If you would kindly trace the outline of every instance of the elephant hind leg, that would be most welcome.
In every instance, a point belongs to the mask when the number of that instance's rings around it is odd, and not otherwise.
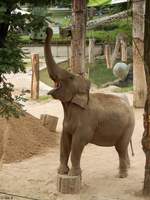
[[[119,148],[118,146],[115,146],[116,149],[118,153],[119,157],[119,176],[120,178],[124,178],[128,176],[128,169],[130,165],[129,157],[128,155],[128,151],[127,147],[126,149]]]
[[[124,178],[128,176],[128,169],[130,166],[130,161],[128,153],[128,148],[131,137],[133,131],[133,127],[131,126],[129,126],[125,131],[122,137],[115,146],[116,149],[118,153],[119,157],[119,176],[120,178]]]
[[[127,158],[126,156],[127,163],[127,167],[130,168],[130,160],[128,152],[128,148],[127,151]]]

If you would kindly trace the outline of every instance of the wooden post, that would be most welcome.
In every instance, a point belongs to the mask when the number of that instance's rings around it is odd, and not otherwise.
[[[106,62],[107,68],[110,69],[112,68],[111,57],[111,49],[110,45],[105,45],[105,50],[104,51]]]
[[[149,197],[150,199],[150,25],[149,21],[150,17],[150,1],[148,0],[146,0],[145,20],[145,25],[144,44],[144,61],[146,77],[147,87],[147,97],[144,110],[144,134],[142,140],[143,149],[145,153],[146,158],[145,169],[145,175],[144,182],[143,193],[144,195]]]
[[[45,114],[43,114],[40,116],[41,122],[42,120],[42,125],[46,127],[46,129],[47,127],[49,131],[53,131],[56,132],[57,122],[58,124],[58,118],[57,117]]]
[[[125,63],[127,63],[127,43],[125,39],[123,39],[120,41],[121,45],[121,61]]]
[[[72,0],[72,14],[73,22],[71,32],[72,37],[71,44],[71,68],[73,73],[84,75],[85,73],[85,42],[86,24],[86,0]]]
[[[144,9],[145,1],[141,1],[133,0],[133,83],[134,93],[133,102],[134,106],[139,108],[143,108],[145,103],[146,97],[146,83],[144,67],[143,59],[144,51],[144,46],[143,42],[144,36]]]
[[[32,57],[32,73],[31,88],[31,98],[35,100],[39,98],[39,55],[37,54],[33,54]]]
[[[120,53],[120,34],[118,34],[116,38],[116,42],[115,46],[111,59],[111,63],[112,67],[113,67],[117,58],[121,56],[119,55]]]
[[[95,47],[95,39],[89,39],[89,50],[88,48],[89,52],[89,63],[94,63],[95,59],[94,49]]]
[[[74,176],[62,175],[58,174],[57,179],[57,191],[65,194],[76,194],[80,192],[81,184],[81,176]]]

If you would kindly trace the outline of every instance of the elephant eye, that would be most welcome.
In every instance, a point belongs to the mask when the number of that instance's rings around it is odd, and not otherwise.
[[[74,79],[74,75],[72,75],[69,77],[72,81]]]

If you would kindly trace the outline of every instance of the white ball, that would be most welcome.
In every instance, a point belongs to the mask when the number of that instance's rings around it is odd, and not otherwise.
[[[127,76],[129,72],[129,67],[126,63],[120,62],[118,64],[117,62],[113,68],[113,72],[114,76],[120,79],[120,80],[124,80]]]

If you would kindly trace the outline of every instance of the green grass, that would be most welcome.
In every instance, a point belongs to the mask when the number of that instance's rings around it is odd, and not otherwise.
[[[104,61],[105,60],[100,59],[96,61],[95,64],[89,66],[89,77],[91,78],[89,78],[91,82],[95,84],[99,87],[100,87],[104,84],[108,82],[114,81],[116,79],[113,74],[111,69],[107,69],[106,65]]]
[[[43,101],[41,102],[46,102],[50,100],[51,99],[53,98],[49,95],[42,95],[44,96],[39,96],[39,99],[36,101],[40,102]]]
[[[89,78],[91,82],[95,84],[99,87],[101,87],[104,83],[112,81],[116,79],[112,73],[112,70],[111,69],[107,69],[106,64],[105,65],[104,60],[99,60],[94,63],[96,64],[89,64],[91,65],[87,64],[86,66],[89,67],[90,71],[89,76],[90,74],[90,78]],[[52,86],[53,84],[52,80],[49,77],[47,71],[47,69],[42,69],[44,70],[40,71],[40,80],[46,84]],[[60,65],[62,66],[61,67],[66,69],[67,67],[68,69],[68,63],[64,63]]]
[[[52,86],[53,85],[53,81],[50,79],[46,68],[40,71],[40,80],[47,85]]]
[[[40,80],[44,83],[50,86],[53,86],[54,83],[53,82],[49,77],[47,70],[47,68],[46,68],[40,71]],[[60,66],[65,69],[69,68],[68,67],[68,63],[66,62],[64,62],[58,65],[59,66]]]
[[[131,92],[133,91],[133,85],[129,85],[128,87],[118,88],[115,89],[114,92],[122,93]]]

